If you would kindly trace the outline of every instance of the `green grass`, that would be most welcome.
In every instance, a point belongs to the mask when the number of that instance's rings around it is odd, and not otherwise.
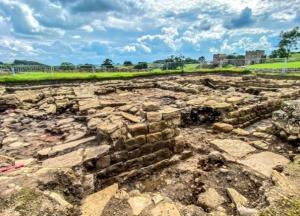
[[[297,62],[290,62],[286,63],[282,62],[270,63],[260,64],[256,64],[247,66],[248,69],[273,69],[290,68],[300,68],[300,61],[295,61]]]
[[[100,72],[96,73],[78,72],[56,72],[52,74],[50,73],[39,72],[23,73],[18,74],[14,75],[8,74],[10,75],[0,75],[0,83],[11,83],[32,82],[60,80],[66,81],[69,80],[97,80],[120,79],[125,79],[137,77],[154,76],[159,75],[182,74],[182,71],[180,70],[163,71],[159,69],[148,72]],[[185,68],[184,74],[193,72],[198,73],[219,73],[242,74],[247,74],[251,72],[244,69],[227,69],[223,68],[211,69],[193,69],[197,66],[190,66],[189,68]]]
[[[300,53],[292,53],[291,56],[291,58],[300,58]]]

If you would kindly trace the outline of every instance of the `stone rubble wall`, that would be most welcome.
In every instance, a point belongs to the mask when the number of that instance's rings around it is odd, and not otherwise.
[[[172,161],[168,160],[175,154],[180,154],[184,149],[185,142],[181,136],[178,127],[180,124],[180,110],[172,108],[169,109],[156,111],[142,111],[142,114],[145,119],[145,122],[133,124],[124,123],[120,121],[114,124],[106,125],[101,125],[97,128],[98,136],[98,140],[101,142],[111,146],[109,156],[102,157],[98,163],[100,167],[97,167],[96,176],[97,185],[99,186],[109,184],[113,182],[126,180],[127,177],[131,177],[135,175],[146,173],[151,170],[168,165]]]
[[[223,122],[226,123],[236,126],[241,127],[245,127],[263,118],[267,118],[270,117],[272,112],[276,110],[281,107],[280,106],[282,101],[277,99],[273,99],[275,100],[268,100],[258,104],[250,105],[246,107],[238,108],[240,109],[232,111],[228,113],[227,112],[225,119],[223,119]]]
[[[298,142],[300,138],[300,101],[298,100],[290,100],[292,101],[287,101],[283,102],[281,109],[274,112],[273,113],[272,118],[273,126],[273,130],[274,134],[278,135],[278,136],[291,142]]]

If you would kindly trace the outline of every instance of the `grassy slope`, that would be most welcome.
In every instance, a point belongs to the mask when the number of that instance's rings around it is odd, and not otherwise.
[[[286,63],[282,62],[270,63],[260,64],[256,64],[247,66],[248,69],[273,69],[290,68],[300,68],[300,61],[295,61],[297,62],[290,62]]]
[[[65,72],[47,73],[39,72],[25,73],[13,75],[0,75],[0,83],[12,83],[38,81],[63,80],[93,80],[116,79],[124,79],[128,78],[148,76],[157,75],[181,74],[181,70],[163,71],[159,70],[155,70],[151,72],[101,72],[93,74],[94,73]],[[191,66],[185,69],[185,73],[197,72],[200,73],[249,73],[249,71],[240,69],[195,69]]]

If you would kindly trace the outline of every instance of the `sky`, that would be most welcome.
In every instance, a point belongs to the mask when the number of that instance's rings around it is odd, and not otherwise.
[[[245,50],[264,49],[268,54],[277,46],[280,32],[300,25],[300,0],[171,0],[0,0],[0,61],[11,62],[15,59],[33,60],[52,65],[57,65],[63,62],[71,62],[75,64],[91,63],[100,65],[105,58],[111,58],[114,63],[123,63],[126,59],[134,62],[143,61],[150,62],[159,59],[163,59],[171,55],[183,55],[187,57],[197,58],[201,56],[211,59],[214,53],[239,54],[244,54]]]

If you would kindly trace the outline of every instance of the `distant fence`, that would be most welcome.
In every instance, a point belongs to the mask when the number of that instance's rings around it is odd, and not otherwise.
[[[190,68],[188,63],[183,70],[189,71],[198,69],[217,68],[222,68],[231,67],[231,65],[242,68],[249,69],[253,71],[262,73],[267,72],[271,72],[278,73],[276,72],[287,73],[300,72],[300,58],[263,58],[259,59],[253,59],[252,63],[255,64],[254,67],[250,64],[245,66],[245,59],[220,59],[217,61],[206,61],[202,63],[194,64],[190,64],[198,66]],[[117,66],[113,68],[104,68],[99,65],[94,65],[93,67],[81,66],[75,66],[68,68],[64,70],[61,66],[32,65],[0,65],[0,74],[13,74],[31,72],[43,72],[47,73],[64,72],[88,72],[92,73],[101,72],[150,72],[157,69],[163,69],[163,64],[149,64],[147,69],[137,69],[125,67],[121,67]],[[263,65],[269,63],[271,63],[268,65]],[[270,64],[275,64],[273,65],[270,66]]]
[[[143,69],[123,68],[113,67],[115,68],[109,68],[91,67],[87,68],[81,67],[76,67],[67,69],[63,69],[59,66],[47,66],[27,65],[18,65],[14,66],[6,65],[0,65],[0,73],[5,74],[14,74],[18,73],[35,72],[44,72],[48,73],[61,72],[88,72],[92,73],[99,72],[147,72],[153,70],[154,68]]]

